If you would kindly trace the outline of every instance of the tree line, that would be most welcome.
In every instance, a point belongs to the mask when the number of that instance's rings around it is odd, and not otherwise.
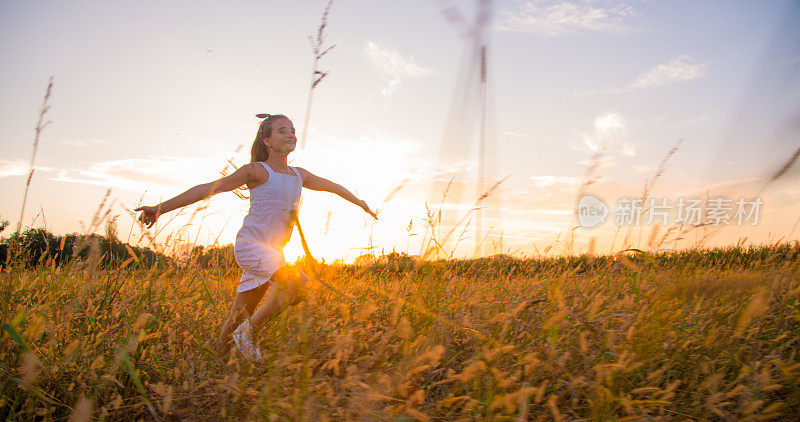
[[[56,235],[43,228],[29,228],[21,232],[15,232],[6,237],[0,239],[0,270],[12,265],[27,268],[33,268],[44,265],[61,267],[67,265],[89,266],[97,268],[143,267],[150,268],[154,266],[167,268],[172,267],[226,268],[237,266],[233,252],[233,245],[214,247],[195,246],[179,256],[169,256],[149,248],[129,244],[118,239],[116,232],[116,226],[112,220],[106,227],[106,235],[73,233],[62,235]],[[4,219],[0,224],[0,234],[10,225]]]

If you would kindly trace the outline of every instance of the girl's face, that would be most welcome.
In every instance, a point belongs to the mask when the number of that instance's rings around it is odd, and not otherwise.
[[[291,121],[287,119],[280,118],[273,122],[272,125],[271,135],[263,140],[268,149],[270,148],[277,153],[283,154],[287,154],[293,151],[295,148],[297,140],[294,127]]]

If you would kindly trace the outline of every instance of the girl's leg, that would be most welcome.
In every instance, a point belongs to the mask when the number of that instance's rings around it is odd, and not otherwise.
[[[227,319],[222,328],[217,341],[217,352],[221,357],[226,352],[231,339],[231,334],[246,317],[250,317],[254,311],[258,303],[264,295],[268,288],[270,283],[266,283],[256,288],[242,292],[238,292],[230,311]]]
[[[264,301],[252,317],[250,322],[255,326],[273,317],[283,311],[286,307],[295,305],[307,296],[307,284],[309,280],[307,276],[301,271],[287,265],[284,265],[277,270],[273,276]]]

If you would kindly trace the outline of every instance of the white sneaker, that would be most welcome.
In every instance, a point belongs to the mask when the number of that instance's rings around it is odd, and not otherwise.
[[[261,354],[259,348],[254,343],[252,332],[252,325],[249,319],[246,318],[237,328],[232,335],[236,346],[245,357],[253,361],[261,361]]]

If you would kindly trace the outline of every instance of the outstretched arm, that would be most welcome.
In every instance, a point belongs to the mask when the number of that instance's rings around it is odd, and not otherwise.
[[[239,187],[246,183],[249,179],[252,169],[252,165],[248,164],[241,167],[231,174],[215,181],[195,186],[176,196],[155,206],[142,206],[133,211],[143,211],[138,220],[142,222],[149,228],[153,226],[160,215],[207,198],[217,193],[230,191]]]
[[[303,187],[313,190],[330,192],[338,195],[344,199],[360,207],[374,218],[377,219],[377,214],[371,210],[369,208],[365,201],[359,199],[347,189],[342,186],[327,179],[317,176],[302,168],[296,167],[301,174],[303,181]]]

